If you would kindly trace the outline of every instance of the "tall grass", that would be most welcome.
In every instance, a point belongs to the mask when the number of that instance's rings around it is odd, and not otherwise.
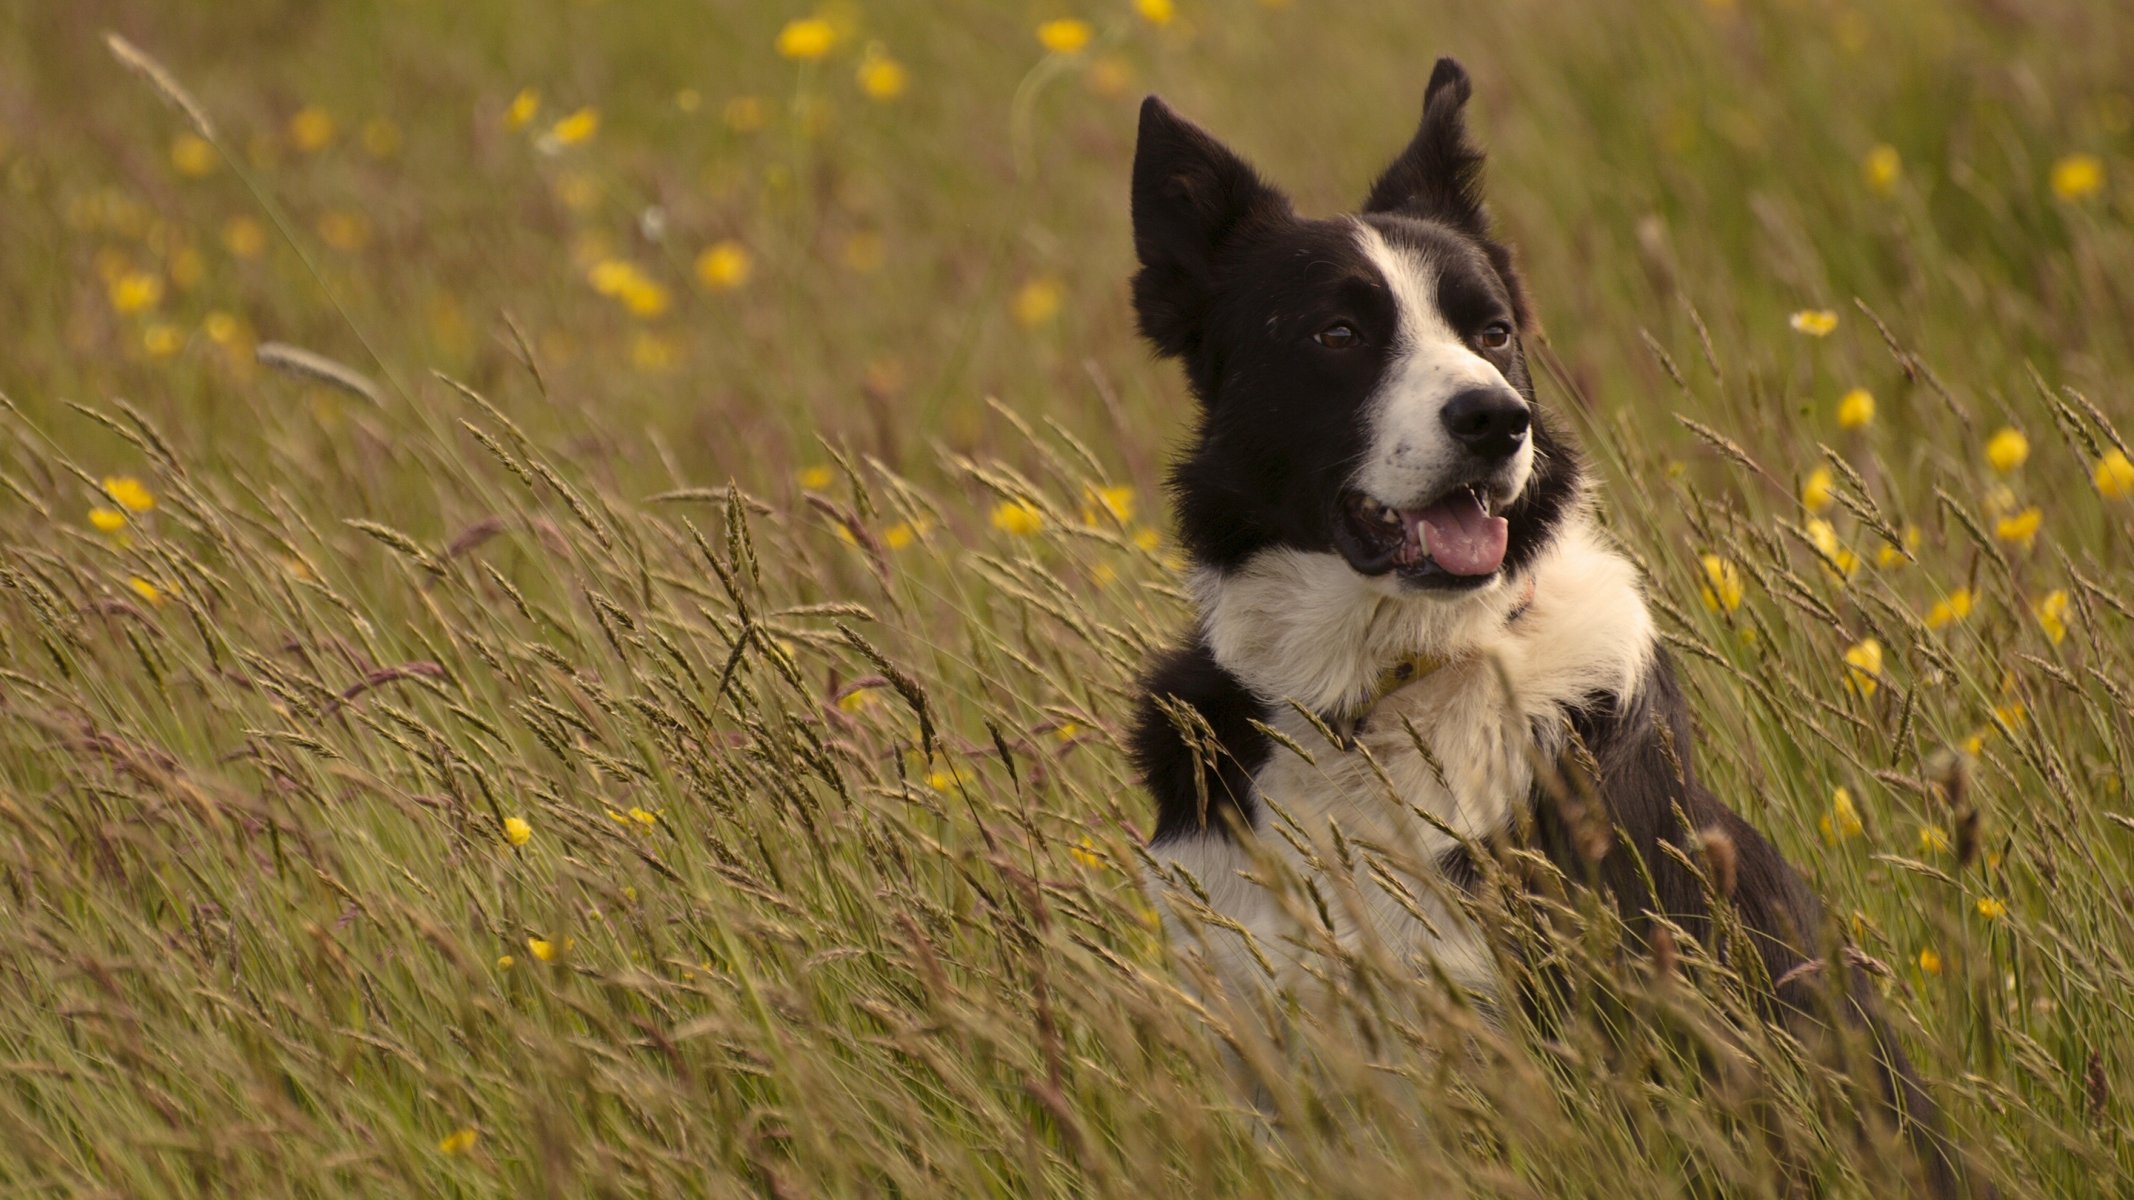
[[[1781,1035],[1728,1019],[1741,1002],[1702,946],[1655,973],[1574,888],[1487,919],[1569,969],[1569,1017],[1504,1027],[1369,952],[1323,947],[1339,1021],[1263,1020],[1203,999],[1185,944],[1167,945],[1142,884],[1148,812],[1119,750],[1134,671],[1188,621],[1157,482],[1190,402],[1131,338],[1123,183],[1136,97],[1159,88],[1326,212],[1346,205],[1409,131],[1426,63],[1452,51],[1476,73],[1497,211],[1538,293],[1544,399],[1572,414],[1604,480],[1605,521],[1640,562],[1695,696],[1706,779],[1800,862],[1865,956],[1905,1043],[1987,1173],[2009,1195],[2103,1194],[2125,1186],[2129,1148],[2131,513],[2121,475],[2134,257],[2129,24],[2097,6],[1763,3],[1361,11],[1180,1],[1169,24],[1092,4],[1090,47],[1050,54],[1023,6],[833,6],[829,55],[795,62],[773,49],[788,13],[739,4],[136,6],[115,1],[0,13],[0,317],[0,973],[0,1189],[10,1194],[1779,1194],[1786,1179],[1884,1195],[1904,1164],[1852,1140],[1858,1097]],[[212,123],[203,132],[105,50],[107,29],[144,48]],[[854,73],[887,54],[908,71],[902,95],[870,100]],[[567,144],[558,122],[590,106],[598,131]],[[1838,420],[1852,388],[1875,401],[1865,425]],[[1835,314],[1822,337],[1788,327],[1801,310]]]

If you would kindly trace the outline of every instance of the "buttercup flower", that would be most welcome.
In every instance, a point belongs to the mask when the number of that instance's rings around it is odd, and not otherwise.
[[[780,30],[775,42],[776,52],[783,57],[798,61],[813,61],[826,56],[834,46],[837,39],[836,29],[829,21],[819,18],[802,18],[790,21]]]
[[[1855,388],[1845,393],[1838,403],[1836,417],[1841,428],[1852,430],[1865,427],[1872,422],[1876,409],[1873,396],[1865,389]]]
[[[2066,638],[2066,617],[2070,604],[2069,594],[2063,589],[2055,589],[2038,600],[2033,607],[2033,614],[2048,638],[2053,644],[2058,645]]]
[[[512,816],[505,819],[503,823],[503,832],[506,839],[512,846],[523,846],[531,839],[533,831],[530,823],[520,817]]]
[[[1050,52],[1063,55],[1077,54],[1088,44],[1094,34],[1092,28],[1086,21],[1070,18],[1043,21],[1037,28],[1036,35],[1041,45]]]
[[[1739,570],[1732,561],[1715,554],[1706,554],[1700,559],[1706,581],[1700,588],[1701,598],[1708,610],[1732,612],[1740,607],[1744,594]]]
[[[1789,319],[1789,325],[1798,332],[1815,337],[1823,337],[1832,332],[1838,324],[1838,317],[1835,312],[1828,310],[1801,310],[1792,314]]]
[[[2061,157],[2052,166],[2048,180],[2053,194],[2062,201],[2073,202],[2088,198],[2101,190],[2104,183],[2104,165],[2096,155],[2078,153]]]
[[[1827,842],[1832,843],[1859,836],[1864,832],[1864,826],[1852,796],[1848,789],[1840,787],[1834,791],[1829,812],[1820,819],[1820,828]]]
[[[538,113],[541,101],[539,92],[535,88],[527,87],[521,89],[513,98],[506,110],[504,120],[507,128],[515,130],[522,128],[529,124]]]
[[[1869,638],[1856,643],[1845,651],[1843,658],[1847,666],[1846,683],[1849,690],[1855,691],[1863,697],[1871,697],[1878,688],[1885,655],[1877,639]]]
[[[115,503],[127,511],[137,513],[152,510],[157,503],[153,495],[137,478],[126,476],[122,477],[104,477],[101,482],[104,493]]]
[[[438,1149],[443,1153],[450,1155],[457,1155],[466,1153],[472,1149],[478,1138],[477,1131],[469,1126],[449,1133],[438,1142]]]
[[[1870,150],[1862,161],[1862,176],[1870,190],[1878,195],[1887,196],[1895,192],[1902,173],[1902,159],[1896,148],[1885,143],[1877,145]]]
[[[1017,324],[1026,329],[1033,329],[1053,319],[1060,310],[1065,290],[1057,279],[1048,276],[1030,280],[1019,289],[1012,301],[1011,312]]]
[[[2026,549],[2032,545],[2042,524],[2042,510],[2033,506],[2012,515],[2002,518],[1996,523],[1995,534],[1998,539]]]
[[[2093,471],[2093,482],[2100,495],[2109,500],[2124,499],[2134,494],[2134,462],[2122,451],[2114,449],[2103,456],[2097,463]]]
[[[1833,499],[1834,475],[1831,469],[1827,466],[1814,468],[1804,479],[1800,491],[1801,503],[1811,512],[1820,512],[1830,507]]]
[[[2020,468],[2027,460],[2030,450],[2028,439],[2020,430],[2013,427],[2003,427],[1990,436],[1985,446],[1985,458],[1995,471],[2004,475],[2009,474]]]
[[[694,268],[697,279],[706,288],[717,291],[733,290],[745,285],[752,272],[752,259],[747,249],[737,241],[723,240],[708,247],[695,260]]]
[[[1035,506],[1025,501],[1003,501],[996,506],[991,515],[992,527],[1016,536],[1027,537],[1037,534],[1043,526],[1043,515]]]
[[[1957,589],[1932,605],[1923,621],[1929,628],[1936,629],[1961,621],[1969,615],[1973,607],[1974,597],[1970,589],[1966,587]]]
[[[575,145],[591,139],[599,130],[601,119],[597,109],[589,106],[581,108],[558,121],[550,130],[550,134],[557,144],[565,146]]]
[[[856,70],[856,79],[863,93],[873,100],[886,102],[902,95],[908,83],[908,72],[902,64],[877,45],[870,45]]]

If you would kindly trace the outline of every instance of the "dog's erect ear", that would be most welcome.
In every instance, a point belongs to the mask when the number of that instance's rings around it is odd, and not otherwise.
[[[1141,267],[1132,284],[1140,331],[1165,355],[1189,355],[1198,344],[1208,304],[1213,263],[1221,247],[1253,224],[1287,216],[1290,203],[1238,156],[1152,95],[1142,104],[1132,182],[1131,209],[1135,244]]]
[[[1481,170],[1484,157],[1467,137],[1462,110],[1472,91],[1468,75],[1453,58],[1438,59],[1425,91],[1422,119],[1412,141],[1372,187],[1364,212],[1403,212],[1443,221],[1476,236],[1486,236],[1486,223],[1481,200]]]

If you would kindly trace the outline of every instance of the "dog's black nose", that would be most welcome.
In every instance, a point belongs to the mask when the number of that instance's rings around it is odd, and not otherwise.
[[[1446,403],[1441,412],[1442,421],[1453,438],[1476,455],[1489,459],[1504,459],[1516,454],[1530,427],[1530,409],[1526,401],[1514,391],[1502,388],[1480,388],[1459,393]]]

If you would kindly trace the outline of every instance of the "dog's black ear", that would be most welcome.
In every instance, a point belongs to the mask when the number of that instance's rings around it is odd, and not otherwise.
[[[1257,222],[1279,219],[1291,212],[1287,199],[1263,181],[1245,161],[1151,95],[1141,108],[1132,182],[1131,208],[1135,245],[1141,266],[1132,285],[1140,331],[1165,355],[1187,356],[1198,346],[1210,293],[1212,269],[1217,253],[1238,234]]]
[[[1439,58],[1426,87],[1421,122],[1412,140],[1372,187],[1364,212],[1405,212],[1446,222],[1478,237],[1487,234],[1481,196],[1482,154],[1467,137],[1462,111],[1473,90],[1467,73],[1454,59]]]

